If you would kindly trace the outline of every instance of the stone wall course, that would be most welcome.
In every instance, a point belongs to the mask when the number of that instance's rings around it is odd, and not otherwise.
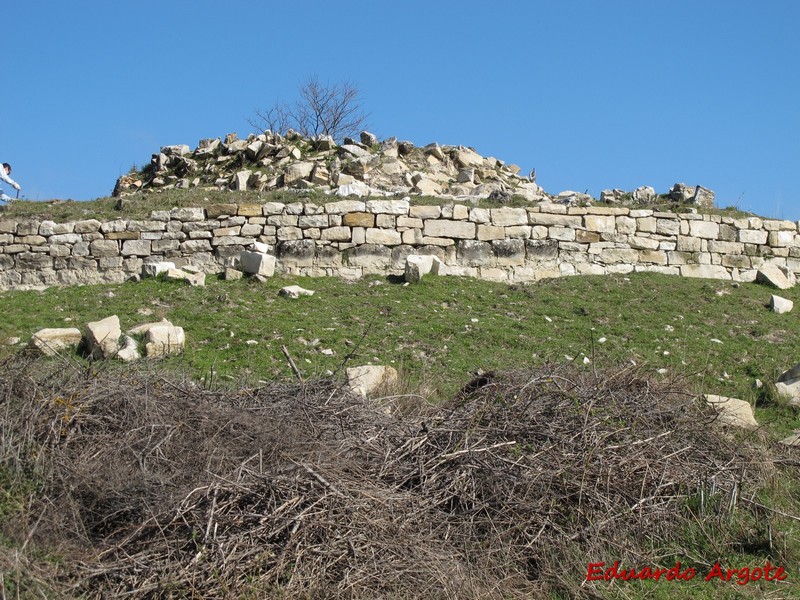
[[[406,199],[339,200],[320,205],[299,202],[237,205],[232,203],[152,212],[149,219],[100,221],[93,219],[64,223],[35,219],[0,219],[0,288],[122,281],[139,273],[143,260],[170,260],[183,264],[202,264],[209,273],[221,269],[225,262],[256,241],[285,245],[277,264],[279,272],[352,276],[403,271],[405,256],[426,252],[439,254],[444,272],[511,281],[533,281],[543,277],[582,274],[620,273],[645,270],[690,276],[752,281],[765,256],[800,275],[800,239],[797,222],[711,215],[665,213],[651,210],[599,206],[573,207],[550,203],[524,207],[479,208],[457,202],[415,207]]]

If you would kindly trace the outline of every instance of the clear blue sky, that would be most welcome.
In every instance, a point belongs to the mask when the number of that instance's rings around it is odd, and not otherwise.
[[[0,9],[2,82],[0,160],[11,163],[24,195],[31,200],[58,198],[89,199],[109,195],[116,179],[134,164],[142,165],[163,145],[186,143],[194,148],[199,139],[253,131],[248,122],[255,109],[293,98],[299,85],[311,75],[333,82],[347,78],[361,88],[372,131],[382,137],[471,146],[481,153],[537,170],[538,182],[551,194],[568,189],[599,195],[601,189],[650,185],[665,193],[676,181],[715,189],[719,206],[735,205],[768,216],[800,220],[800,0],[680,0],[422,1],[326,1],[164,0],[160,2],[7,0]]]

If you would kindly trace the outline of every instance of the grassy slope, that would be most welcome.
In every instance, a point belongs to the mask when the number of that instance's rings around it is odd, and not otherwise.
[[[431,278],[410,287],[379,276],[348,283],[337,279],[274,278],[263,284],[250,280],[227,282],[210,277],[206,288],[192,288],[178,283],[150,280],[127,284],[0,293],[3,310],[0,339],[17,335],[25,340],[39,328],[76,326],[117,313],[124,328],[165,316],[187,330],[187,350],[183,356],[168,360],[177,368],[188,368],[214,386],[244,376],[252,380],[293,377],[280,348],[284,344],[306,376],[368,362],[392,364],[405,373],[412,389],[419,389],[434,401],[453,395],[476,369],[502,369],[572,357],[581,363],[586,355],[594,365],[609,366],[633,360],[653,370],[667,368],[667,376],[687,377],[694,389],[757,401],[757,417],[773,440],[800,426],[799,414],[752,387],[756,376],[767,383],[800,359],[800,323],[793,314],[773,315],[766,306],[772,291],[760,285],[678,278],[651,274],[625,276],[575,277],[517,286],[451,277]],[[686,532],[698,556],[723,556],[736,568],[764,562],[759,552],[733,547],[759,524],[743,513],[709,538],[707,531]],[[687,585],[628,582],[608,594],[621,597],[670,597],[733,597],[732,593],[785,592],[785,588],[707,584],[699,580]],[[780,477],[758,497],[769,506],[797,515],[797,479]],[[800,555],[795,538],[796,520],[778,518],[773,522],[776,538],[790,547],[789,555]],[[314,296],[291,300],[276,295],[281,286],[295,283],[316,291]],[[800,290],[780,292],[798,303]]]
[[[0,293],[5,318],[0,323],[0,340],[16,335],[25,341],[39,328],[78,326],[117,313],[124,328],[163,316],[186,329],[188,342],[185,355],[171,361],[190,367],[198,377],[215,377],[220,382],[247,374],[256,380],[292,376],[280,347],[285,344],[306,376],[337,370],[351,352],[347,367],[368,362],[391,364],[428,390],[433,400],[451,396],[476,369],[498,369],[570,357],[582,362],[585,356],[601,367],[631,361],[690,378],[695,389],[755,401],[768,395],[753,388],[756,377],[767,383],[800,360],[800,323],[793,314],[775,315],[766,306],[772,291],[762,285],[678,278],[653,274],[636,274],[629,276],[585,276],[546,281],[523,287],[450,277],[425,279],[421,285],[404,286],[382,277],[369,277],[353,283],[332,279],[274,278],[264,285],[250,280],[227,282],[210,277],[204,289],[156,280],[114,285]],[[800,425],[792,411],[761,405],[758,416],[782,434]],[[316,295],[293,300],[277,296],[281,286],[295,283],[316,291]],[[800,303],[800,290],[781,291],[782,295]],[[151,315],[137,314],[138,309],[152,311]]]

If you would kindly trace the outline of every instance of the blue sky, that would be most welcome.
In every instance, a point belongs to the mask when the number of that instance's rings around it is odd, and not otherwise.
[[[382,137],[394,136],[422,145],[433,142],[471,146],[481,153],[537,170],[537,181],[552,194],[569,188],[598,196],[603,188],[631,189],[648,184],[665,193],[675,181],[714,189],[719,206],[735,206],[766,216],[800,220],[800,6],[796,0],[740,1],[736,0],[458,1],[248,1],[164,0],[157,2],[74,0],[3,2],[0,65],[2,76],[0,161],[11,162],[25,197],[36,201],[54,198],[91,199],[109,195],[118,176],[147,161],[162,145],[189,144],[231,132],[247,135],[255,109],[294,98],[298,86],[314,74],[322,81],[350,80],[361,89],[372,132]]]

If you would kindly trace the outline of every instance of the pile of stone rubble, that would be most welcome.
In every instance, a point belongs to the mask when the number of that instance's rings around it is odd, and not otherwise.
[[[193,151],[188,145],[163,146],[143,170],[124,175],[117,180],[113,195],[121,197],[140,192],[174,189],[198,188],[264,192],[281,189],[312,190],[327,194],[364,197],[417,195],[455,199],[477,200],[487,198],[503,201],[515,196],[530,202],[548,201],[573,206],[595,204],[596,200],[584,192],[564,191],[552,196],[535,183],[535,170],[523,176],[518,166],[492,157],[481,156],[473,148],[432,143],[422,147],[392,138],[381,141],[371,132],[362,132],[359,140],[346,137],[341,145],[329,137],[305,138],[291,131],[284,135],[268,132],[239,139],[235,133],[219,138],[201,140]],[[701,186],[693,187],[678,183],[666,194],[658,195],[652,187],[643,186],[631,192],[616,189],[602,191],[600,202],[626,205],[646,205],[667,201],[713,206],[714,193]]]

